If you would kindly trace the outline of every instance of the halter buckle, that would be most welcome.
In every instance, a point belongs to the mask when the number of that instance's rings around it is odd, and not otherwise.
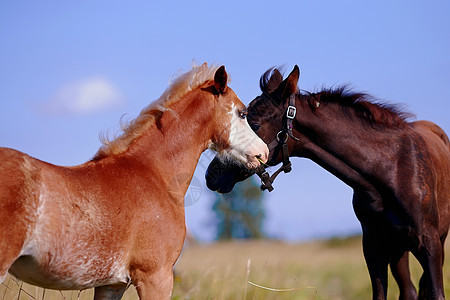
[[[287,109],[286,116],[289,119],[293,120],[295,118],[296,114],[296,107],[291,105],[289,105]]]
[[[282,130],[277,133],[276,138],[276,139],[279,144],[287,143],[286,142],[288,138],[289,137],[288,132]],[[285,134],[284,135],[283,139],[281,139],[281,134]]]

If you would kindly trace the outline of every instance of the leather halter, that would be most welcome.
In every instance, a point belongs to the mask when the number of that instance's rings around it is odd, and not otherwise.
[[[294,136],[292,132],[293,126],[293,121],[296,117],[295,94],[292,94],[289,99],[289,105],[283,118],[285,121],[283,122],[281,130],[277,133],[276,137],[272,142],[268,144],[269,152],[277,148],[281,148],[283,159],[283,163],[281,167],[275,172],[271,176],[265,169],[266,165],[263,165],[261,169],[256,173],[261,179],[261,189],[266,191],[266,189],[270,192],[274,189],[272,184],[277,176],[282,172],[287,173],[291,171],[292,167],[291,163],[289,159],[289,153],[287,141],[289,137],[293,138],[293,139],[298,141],[299,139]],[[272,98],[266,93],[262,93],[265,97],[271,100]]]

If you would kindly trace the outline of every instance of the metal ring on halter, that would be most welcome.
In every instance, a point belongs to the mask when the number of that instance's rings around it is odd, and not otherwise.
[[[269,173],[265,170],[264,171],[260,176],[261,180],[261,185],[266,185],[266,182],[270,177]]]
[[[285,132],[282,130],[278,132],[276,136],[277,141],[280,143],[284,143],[288,140],[289,136],[287,132]],[[280,138],[280,134],[283,133],[285,134],[285,137],[282,141]]]

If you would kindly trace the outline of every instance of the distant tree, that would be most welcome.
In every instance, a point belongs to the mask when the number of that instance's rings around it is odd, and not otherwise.
[[[242,239],[260,238],[264,237],[262,226],[264,218],[263,197],[263,193],[260,189],[260,185],[255,181],[254,177],[252,177],[242,182],[238,183],[230,193],[221,195],[217,193],[214,201],[213,208],[216,217],[217,229],[216,240]]]

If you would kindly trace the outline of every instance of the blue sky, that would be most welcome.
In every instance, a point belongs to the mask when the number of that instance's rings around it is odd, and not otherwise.
[[[311,91],[341,84],[350,84],[355,90],[367,92],[385,101],[403,104],[420,119],[432,120],[450,134],[450,95],[450,2],[446,1],[328,1],[154,1],[1,1],[0,6],[0,145],[17,149],[48,162],[64,165],[80,164],[91,158],[100,146],[99,134],[103,132],[111,135],[118,131],[120,118],[133,119],[143,107],[160,96],[173,76],[190,69],[192,61],[224,64],[232,79],[230,85],[247,105],[259,92],[258,81],[263,72],[272,66],[283,65],[288,73],[296,63],[301,69],[300,88]],[[276,191],[266,195],[267,218],[266,227],[269,233],[288,240],[297,240],[359,232],[360,228],[351,206],[351,189],[307,159],[294,159],[294,171],[288,175],[280,175],[275,184]],[[201,159],[194,179],[201,187],[201,199],[186,208],[188,226],[193,234],[208,241],[213,235],[211,220],[212,195],[204,185],[203,174],[211,153],[206,153]]]

